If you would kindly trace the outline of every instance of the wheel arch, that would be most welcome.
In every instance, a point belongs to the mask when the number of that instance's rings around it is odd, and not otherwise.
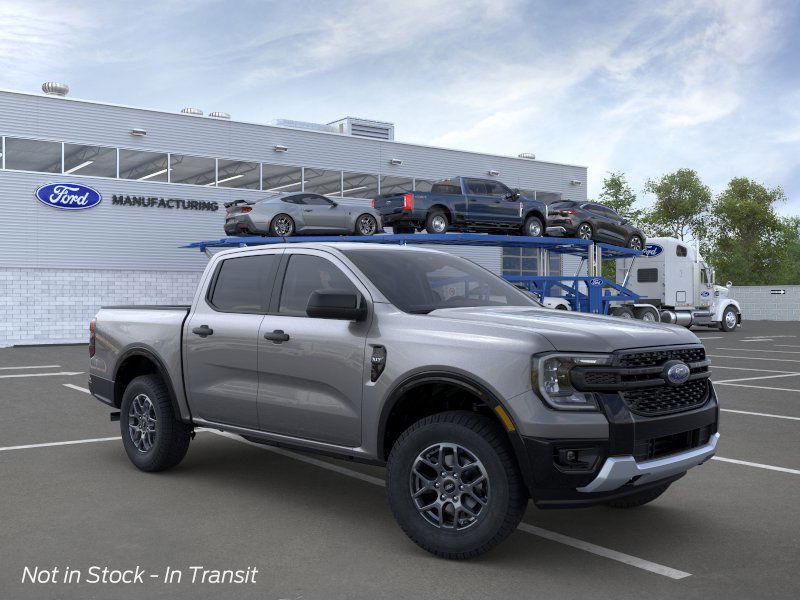
[[[547,224],[546,219],[543,213],[540,209],[536,208],[531,208],[524,213],[523,220],[523,226],[525,221],[531,216],[535,216],[539,218],[542,223],[543,229],[547,229]]]
[[[160,358],[152,351],[143,347],[133,347],[128,349],[120,356],[114,371],[114,403],[116,407],[120,408],[125,390],[130,382],[137,377],[142,375],[155,374],[160,376],[168,389],[170,400],[176,419],[184,421],[173,384],[168,372]]]
[[[439,203],[437,202],[429,207],[426,212],[426,219],[429,214],[435,210],[440,210],[445,213],[451,226],[454,222],[454,214],[450,207],[445,204]]]

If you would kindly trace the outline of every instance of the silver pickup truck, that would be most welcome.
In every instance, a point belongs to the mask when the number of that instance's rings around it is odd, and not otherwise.
[[[238,433],[250,440],[387,466],[387,489],[391,509],[404,532],[423,549],[450,559],[480,555],[504,539],[519,523],[530,498],[540,508],[582,507],[601,503],[626,509],[653,501],[689,469],[711,458],[717,446],[718,405],[704,349],[695,335],[683,327],[547,310],[509,283],[467,260],[433,250],[359,243],[299,243],[230,250],[212,256],[191,306],[102,307],[90,326],[90,390],[101,401],[119,410],[124,449],[137,468],[153,472],[176,466],[185,457],[195,426]]]

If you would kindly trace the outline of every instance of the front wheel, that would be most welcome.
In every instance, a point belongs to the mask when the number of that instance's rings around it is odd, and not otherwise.
[[[377,221],[373,215],[367,214],[363,214],[357,217],[355,231],[356,235],[363,236],[371,236],[377,233],[378,227]]]
[[[522,230],[522,235],[532,237],[541,237],[544,232],[544,227],[541,219],[535,216],[529,216],[525,221]]]
[[[192,427],[176,419],[170,398],[169,392],[162,378],[157,375],[145,375],[136,378],[129,383],[125,391],[121,405],[120,425],[123,444],[129,459],[139,470],[151,472],[166,470],[180,463],[188,450]]]
[[[736,310],[732,307],[728,306],[723,313],[722,320],[719,326],[720,330],[727,332],[732,332],[737,328],[738,324],[738,318]]]
[[[637,235],[632,235],[628,242],[628,248],[639,251],[643,250],[644,243],[641,237]]]
[[[430,553],[449,559],[465,559],[483,554],[505,539],[519,524],[527,504],[527,493],[505,433],[489,418],[468,412],[452,411],[434,415],[418,421],[403,433],[392,448],[387,465],[387,485],[389,504],[399,525],[412,541]]]

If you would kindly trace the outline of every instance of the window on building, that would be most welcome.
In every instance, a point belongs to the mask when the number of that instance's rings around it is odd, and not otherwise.
[[[120,149],[119,154],[119,177],[123,179],[139,180],[143,180],[155,182],[168,182],[168,158],[167,154],[154,152]]]
[[[253,256],[229,259],[223,261],[220,266],[211,292],[210,303],[218,310],[225,312],[256,314],[266,313],[271,287],[274,280],[280,256],[276,254],[266,254]]]
[[[357,198],[375,198],[378,194],[378,177],[375,175],[347,172],[343,172],[343,189],[342,194],[344,197]]]
[[[539,274],[538,263],[538,250],[533,248],[503,248],[503,275],[529,275],[534,276]]]
[[[253,162],[247,162],[219,159],[218,164],[217,186],[221,187],[260,190],[260,164]]]
[[[70,144],[64,144],[64,174],[71,174],[115,178],[117,174],[117,148]]]
[[[306,311],[309,299],[314,291],[332,290],[358,293],[356,288],[338,267],[326,259],[317,256],[298,254],[291,256],[285,273],[278,313],[293,316],[306,316]]]
[[[658,268],[641,268],[637,270],[637,283],[654,283],[658,281]]]
[[[264,163],[262,166],[262,190],[276,192],[298,192],[302,191],[302,169],[299,167],[268,164]]]
[[[380,194],[399,194],[413,191],[413,179],[411,178],[390,176],[385,175],[380,177]]]
[[[216,172],[216,160],[212,158],[191,156],[178,154],[170,154],[170,182],[175,183],[212,186],[215,182]]]
[[[341,196],[342,187],[341,186],[341,171],[328,170],[311,168],[306,167],[304,170],[304,191],[325,195],[337,196]]]
[[[49,173],[62,173],[62,143],[6,137],[5,142],[5,169],[35,171]]]
[[[437,183],[436,181],[427,179],[414,179],[414,191],[423,192],[430,192],[434,184]]]

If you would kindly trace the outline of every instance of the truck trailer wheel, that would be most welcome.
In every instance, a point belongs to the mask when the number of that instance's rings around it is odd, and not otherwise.
[[[632,508],[644,505],[655,500],[663,494],[669,487],[672,483],[667,483],[644,491],[637,494],[633,494],[620,499],[608,502],[607,505],[614,508]]]
[[[188,449],[192,428],[175,417],[168,390],[161,377],[157,375],[145,375],[133,379],[126,388],[121,405],[120,426],[124,448],[131,462],[142,471],[152,472],[165,470],[175,466],[183,459]]]
[[[527,493],[505,433],[489,418],[465,411],[450,411],[427,417],[415,423],[403,433],[392,448],[387,465],[387,485],[389,504],[399,525],[412,541],[430,553],[449,559],[465,559],[483,554],[502,541],[514,530],[522,518],[527,504]]]
[[[723,311],[722,319],[719,325],[719,330],[726,332],[730,332],[734,331],[737,327],[738,323],[738,318],[736,310],[733,307],[729,306]]]

